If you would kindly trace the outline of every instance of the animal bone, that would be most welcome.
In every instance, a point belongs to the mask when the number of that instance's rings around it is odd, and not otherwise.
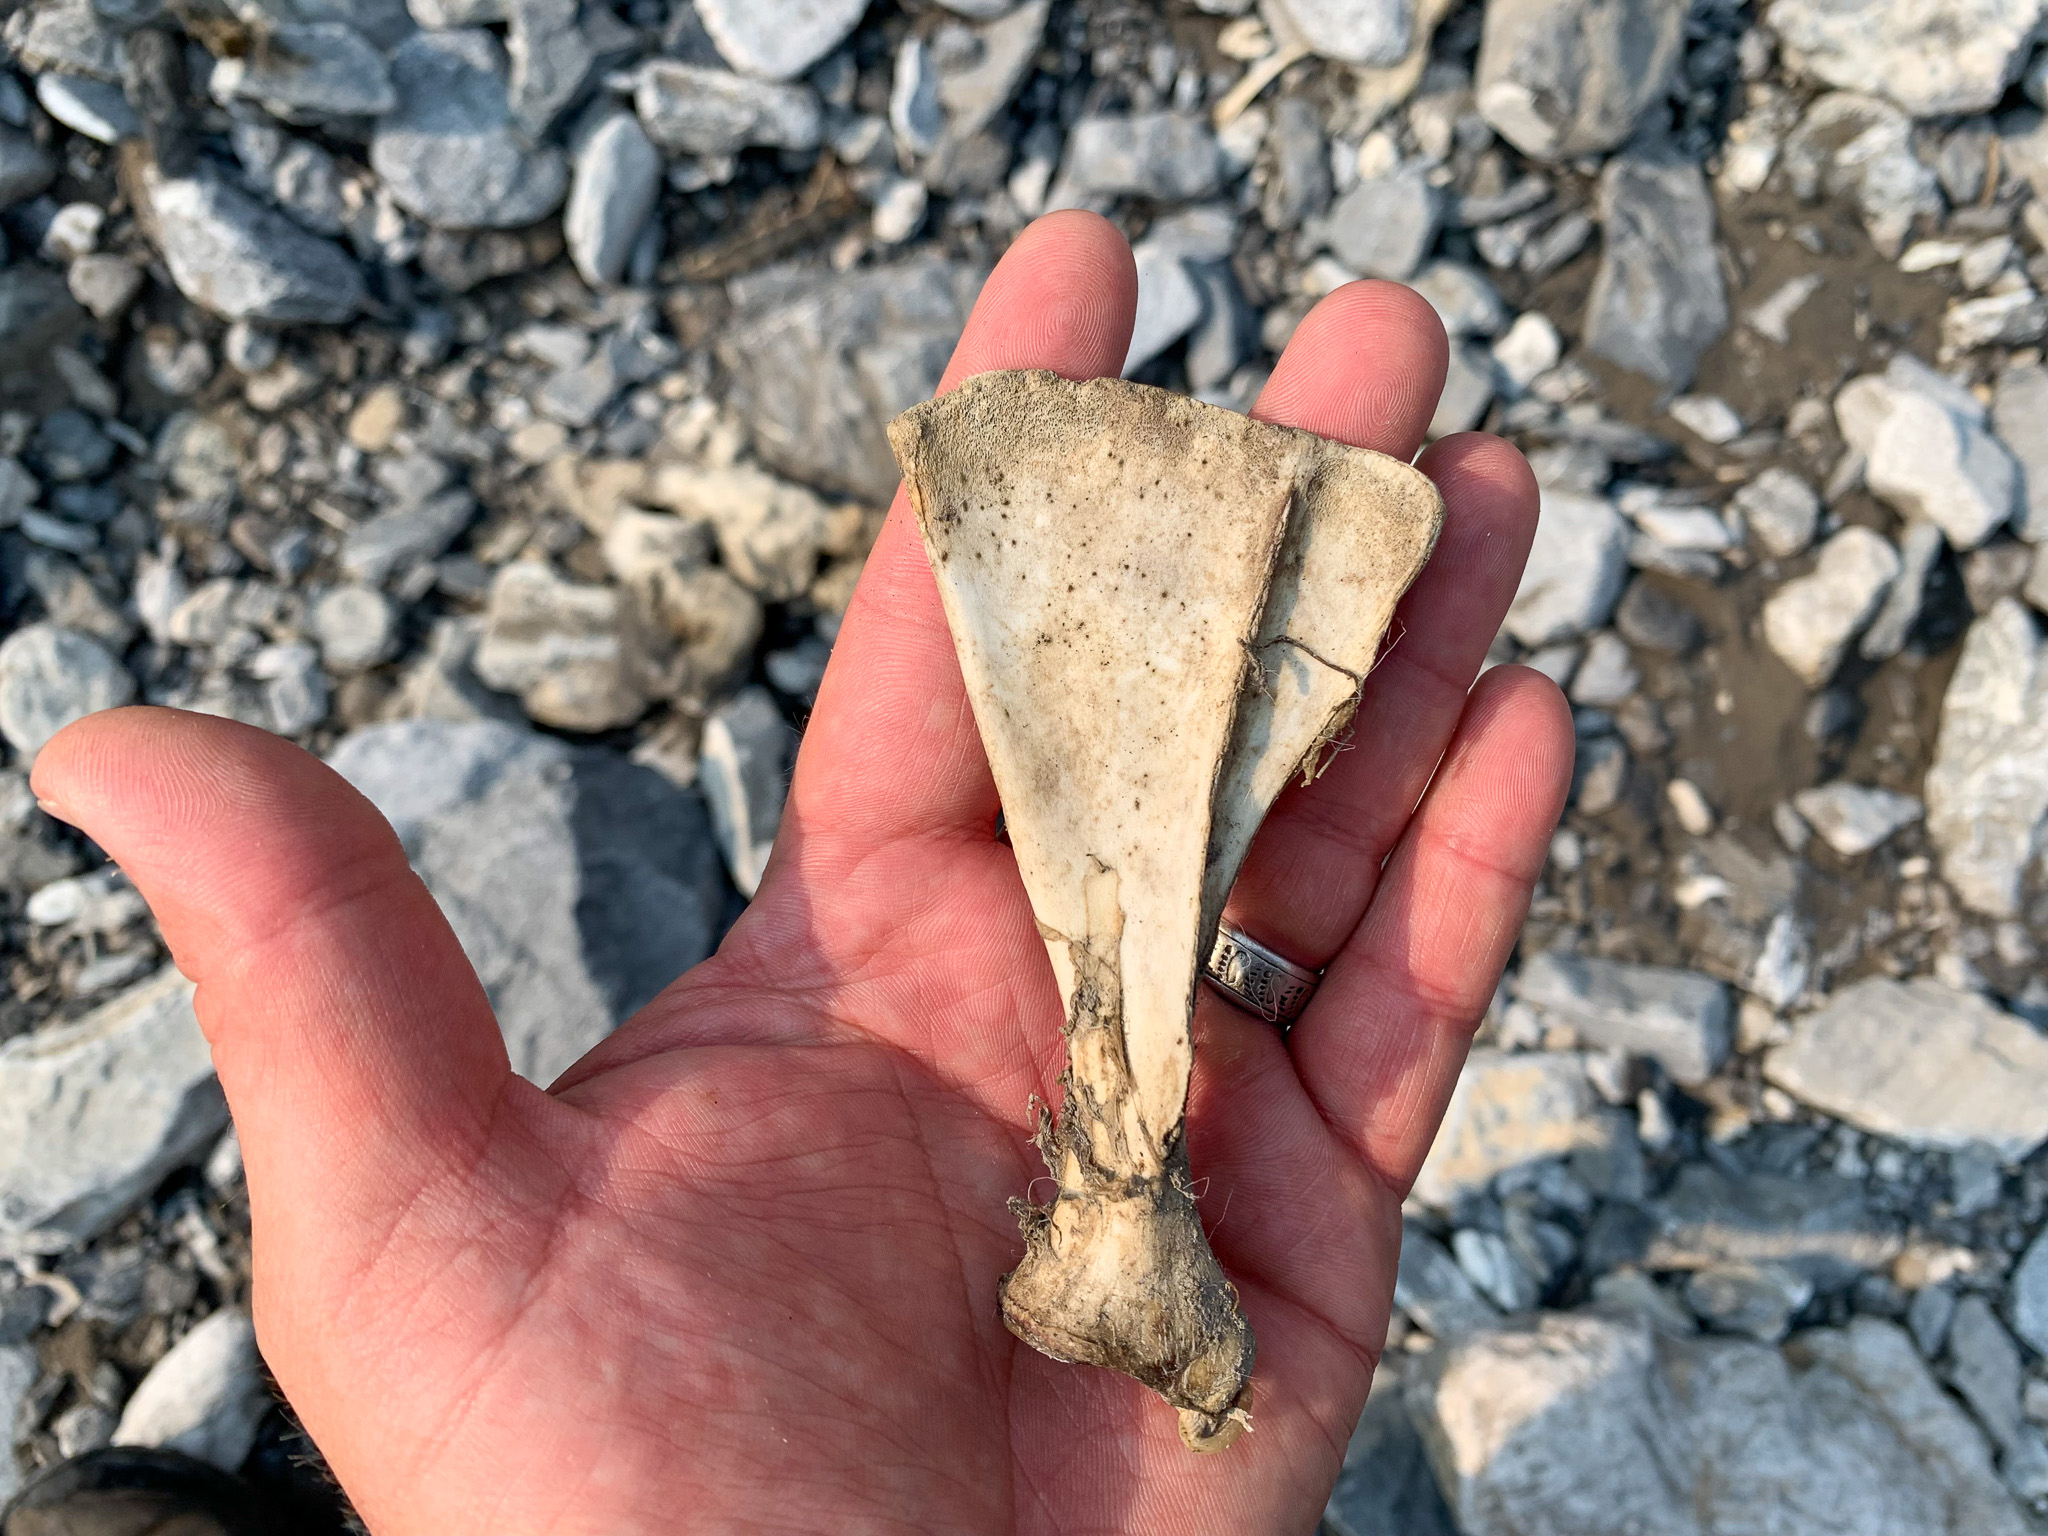
[[[1027,1251],[1002,1286],[1002,1315],[1012,1332],[1052,1358],[1104,1365],[1136,1378],[1180,1410],[1181,1436],[1193,1450],[1222,1450],[1248,1422],[1254,1339],[1198,1221],[1184,1132],[1195,981],[1232,883],[1269,804],[1292,773],[1309,773],[1348,722],[1398,599],[1427,559],[1441,522],[1441,500],[1425,476],[1397,460],[1118,380],[1071,382],[1049,372],[986,373],[896,419],[889,430],[927,546],[1020,871],[1066,1005],[1067,1064],[1057,1122],[1039,1105],[1036,1141],[1059,1187],[1049,1208],[1014,1200]]]

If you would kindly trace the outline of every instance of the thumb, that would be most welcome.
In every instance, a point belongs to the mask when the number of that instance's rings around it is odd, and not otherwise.
[[[435,1187],[452,1188],[477,1168],[508,1095],[543,1096],[512,1074],[486,998],[456,939],[381,815],[336,773],[290,742],[230,721],[164,709],[130,708],[90,716],[63,730],[37,756],[32,785],[51,813],[80,827],[121,865],[153,908],[180,969],[198,984],[196,1006],[243,1144],[261,1274],[311,1259],[325,1274],[298,1273],[287,1280],[348,1284],[389,1241],[399,1216]]]

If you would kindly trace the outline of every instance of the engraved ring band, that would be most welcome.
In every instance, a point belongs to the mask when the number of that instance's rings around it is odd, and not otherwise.
[[[1287,1030],[1298,1018],[1317,988],[1321,974],[1291,961],[1227,923],[1220,923],[1214,947],[1203,970],[1207,980],[1231,1003]]]

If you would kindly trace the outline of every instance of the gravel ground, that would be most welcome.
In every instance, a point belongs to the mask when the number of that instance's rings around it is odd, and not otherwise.
[[[115,1436],[182,1443],[305,1496],[307,1529],[340,1528],[312,1451],[272,1399],[246,1323],[248,1238],[237,1151],[189,1004],[142,902],[93,847],[37,811],[25,770],[68,719],[137,698],[240,718],[323,753],[389,813],[490,987],[519,1071],[545,1082],[713,945],[760,877],[795,743],[895,477],[881,425],[931,390],[986,270],[1030,217],[1059,206],[1104,211],[1134,239],[1142,283],[1129,375],[1243,410],[1313,300],[1360,275],[1413,283],[1443,314],[1454,352],[1434,434],[1486,426],[1525,449],[1545,489],[1535,556],[1492,657],[1548,671],[1574,700],[1580,769],[1522,944],[1411,1204],[1393,1341],[1326,1522],[1337,1536],[2048,1530],[2048,972],[2048,365],[2048,57],[2044,0],[1356,0],[188,0],[46,0],[6,12],[0,130],[0,1401],[16,1431],[0,1483]],[[195,1428],[160,1408],[180,1391],[206,1406]]]

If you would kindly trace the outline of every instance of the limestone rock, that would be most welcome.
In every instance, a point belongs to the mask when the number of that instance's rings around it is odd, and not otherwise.
[[[2048,542],[2048,367],[2037,364],[2007,367],[1998,376],[1991,417],[1996,435],[2020,468],[2020,485],[2012,525],[2019,538],[2037,544]]]
[[[594,129],[576,155],[572,183],[564,215],[564,237],[576,269],[593,287],[617,283],[625,272],[633,248],[657,203],[662,173],[661,158],[637,120],[627,113],[616,113]]]
[[[634,94],[635,109],[649,139],[666,150],[697,155],[729,155],[750,147],[776,147],[801,150],[817,146],[822,130],[822,114],[817,95],[805,86],[776,84],[720,70],[658,59],[641,68]]]
[[[1765,13],[1793,67],[1836,88],[1887,96],[1915,118],[1980,112],[1996,105],[2015,77],[2038,36],[2043,14],[2040,0],[1772,0]]]
[[[1727,328],[1729,317],[1724,282],[1714,244],[1715,216],[1713,201],[1699,167],[1668,150],[1637,149],[1612,158],[1601,173],[1600,194],[1603,252],[1587,307],[1586,344],[1592,351],[1661,385],[1680,389],[1691,381],[1701,355]]]
[[[709,953],[718,936],[725,886],[699,796],[608,752],[587,750],[504,723],[416,720],[363,728],[342,740],[328,760],[387,816],[484,982],[516,1071],[541,1085],[550,1082],[680,973]]]
[[[1656,1334],[1644,1319],[1577,1312],[1512,1321],[1456,1341],[1426,1357],[1410,1400],[1447,1501],[1466,1536],[1721,1536],[1736,1530],[1800,1536],[1905,1536],[2023,1536],[2029,1525],[1993,1472],[1987,1448],[1958,1405],[1944,1396],[1901,1328],[1872,1318],[1797,1336],[1783,1349],[1727,1338],[1677,1339]]]
[[[1506,620],[1507,631],[1531,650],[1592,631],[1605,623],[1619,597],[1627,570],[1628,526],[1606,498],[1544,488],[1540,491],[1539,517],[1532,549]]]
[[[1941,728],[1925,785],[1930,836],[1941,851],[1943,874],[1967,907],[1995,916],[2016,915],[2025,874],[2048,833],[2048,649],[2036,623],[2019,601],[2006,597],[1971,627],[1944,699]]]
[[[516,561],[501,568],[491,586],[484,631],[473,661],[477,676],[491,687],[518,694],[529,716],[539,723],[571,731],[596,732],[630,724],[648,710],[655,664],[630,604],[619,589],[564,581],[539,562]]]
[[[1925,978],[1906,983],[1873,976],[1839,991],[1823,1009],[1797,1020],[1791,1041],[1772,1050],[1765,1059],[1765,1075],[1796,1098],[1861,1128],[1924,1148],[1983,1147],[2007,1161],[2018,1161],[2048,1138],[2048,1101],[2038,1089],[2048,1071],[2048,1042],[2021,1020],[1979,997]]]
[[[370,148],[370,162],[399,206],[430,224],[455,229],[520,227],[537,221],[560,205],[567,189],[568,169],[559,149],[529,146],[512,121],[504,49],[490,32],[472,29],[421,33],[405,41],[391,56],[390,69],[399,104],[379,121]]]
[[[1526,959],[1516,980],[1517,996],[1550,1017],[1573,1028],[1583,1042],[1654,1059],[1680,1084],[1695,1085],[1711,1077],[1726,1057],[1731,1043],[1731,1005],[1726,987],[1701,973],[1664,967],[1637,965],[1549,950]]]
[[[193,986],[170,968],[79,1020],[0,1044],[0,1250],[55,1252],[97,1236],[149,1193],[167,1173],[204,1155],[227,1122],[227,1111],[192,1006]]]
[[[1684,47],[1686,7],[1675,0],[1492,0],[1486,8],[1475,86],[1478,110],[1503,137],[1537,160],[1560,161],[1614,148],[1626,141],[1649,106],[1662,98]]]
[[[1601,1104],[1587,1080],[1582,1057],[1573,1053],[1512,1054],[1484,1048],[1472,1051],[1451,1100],[1443,1123],[1411,1193],[1425,1205],[1447,1208],[1463,1195],[1481,1191],[1501,1172],[1543,1159],[1584,1156],[1606,1168],[1634,1154],[1631,1122]]]
[[[836,47],[853,31],[867,9],[868,0],[693,0],[696,14],[722,57],[736,69],[769,80],[789,80],[804,73]]]
[[[148,192],[165,262],[181,292],[212,313],[233,320],[340,323],[362,308],[366,292],[359,267],[338,245],[314,235],[232,187],[205,177],[152,179]]]
[[[1898,553],[1882,536],[1858,525],[1838,531],[1823,547],[1813,572],[1782,585],[1764,605],[1763,628],[1766,641],[1810,689],[1821,689],[1831,680],[1847,648],[1875,614],[1901,568]]]
[[[899,477],[883,428],[890,418],[933,394],[984,275],[978,270],[924,257],[895,266],[865,268],[838,278],[771,270],[733,283],[737,314],[718,341],[718,354],[733,379],[731,409],[750,423],[756,453],[775,470],[823,489],[884,507],[894,494]]]
[[[0,643],[0,736],[30,763],[47,741],[66,725],[90,713],[127,704],[133,697],[136,684],[123,665],[90,635],[45,622],[23,626]]]
[[[1843,857],[1858,857],[1875,849],[1901,829],[1922,819],[1924,807],[1918,799],[1871,786],[1838,781],[1804,790],[1794,796],[1794,806],[1826,844]]]
[[[181,1452],[230,1473],[239,1470],[255,1442],[258,1426],[272,1404],[251,1316],[240,1307],[227,1307],[202,1319],[151,1368],[127,1403],[113,1437],[116,1445],[147,1446]]]
[[[1882,374],[1855,378],[1838,393],[1835,412],[1845,440],[1866,459],[1865,478],[1870,490],[1906,517],[1934,522],[1957,550],[1974,549],[2006,522],[2015,505],[2019,475],[2014,459],[1985,427],[1985,409],[1972,395],[1903,355]]]

